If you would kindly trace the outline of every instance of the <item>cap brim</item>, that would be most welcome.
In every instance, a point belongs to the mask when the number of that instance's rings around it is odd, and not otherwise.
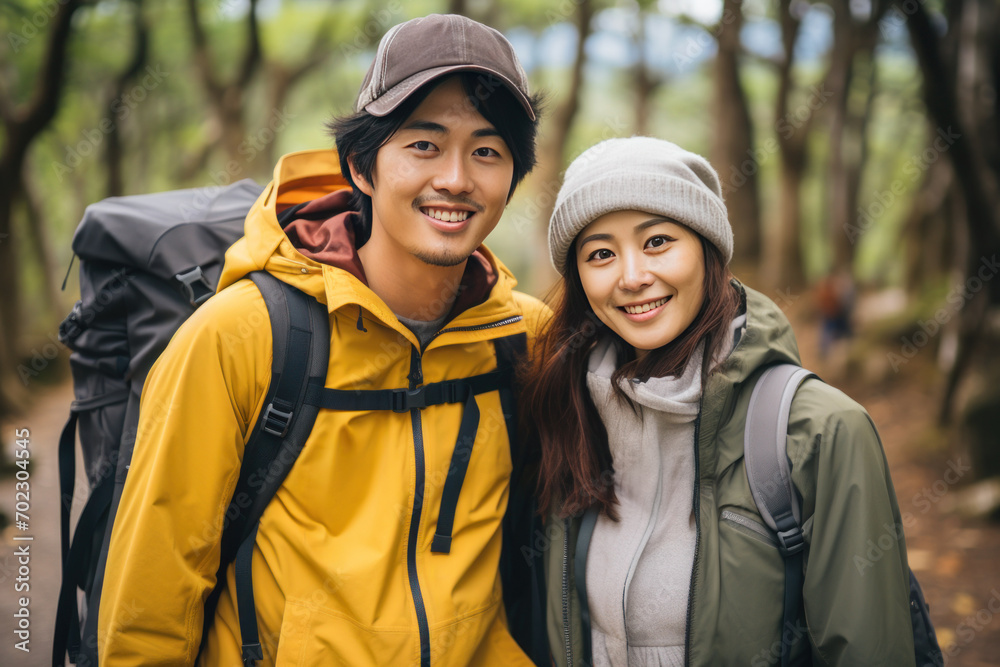
[[[425,84],[435,79],[451,73],[466,71],[482,72],[497,77],[514,96],[519,102],[531,120],[536,118],[529,99],[523,94],[513,82],[495,70],[487,67],[471,65],[450,65],[424,70],[405,79],[370,103],[363,108],[371,115],[379,117],[386,116],[400,106],[408,97]]]

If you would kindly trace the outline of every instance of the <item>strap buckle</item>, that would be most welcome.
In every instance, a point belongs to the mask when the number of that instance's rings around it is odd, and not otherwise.
[[[268,404],[263,416],[262,423],[264,431],[271,434],[282,438],[286,435],[293,413],[292,411],[283,411],[275,407],[273,402]]]
[[[67,344],[71,342],[84,331],[85,326],[82,320],[82,301],[78,300],[69,314],[59,326],[58,337],[60,342]]]
[[[802,530],[797,526],[788,530],[776,532],[783,558],[798,554],[804,550],[804,538]]]
[[[427,398],[424,386],[413,389],[392,389],[392,411],[398,413],[404,413],[415,408],[422,409],[427,407]]]
[[[466,401],[470,393],[470,389],[468,383],[463,380],[444,383],[442,390],[443,403],[462,403]]]
[[[214,290],[203,273],[201,266],[197,266],[186,272],[178,273],[175,277],[181,284],[189,301],[194,307],[198,306],[209,298],[214,294]]]
[[[242,645],[242,659],[243,663],[246,667],[250,667],[256,664],[257,661],[263,660],[263,655],[260,643],[253,644],[246,644]]]

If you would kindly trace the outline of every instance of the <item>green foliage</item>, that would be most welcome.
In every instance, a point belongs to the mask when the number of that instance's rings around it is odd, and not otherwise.
[[[219,145],[198,161],[206,143],[220,134],[191,52],[192,42],[184,2],[142,2],[142,10],[152,33],[146,69],[126,86],[125,95],[112,99],[114,82],[132,57],[134,1],[104,0],[79,9],[71,39],[66,88],[55,122],[32,146],[28,174],[43,195],[56,265],[63,269],[70,259],[69,240],[85,205],[106,196],[105,153],[108,123],[116,120],[122,132],[126,192],[133,193],[220,182],[228,157]],[[383,31],[401,21],[448,7],[441,0],[391,1],[345,0],[337,3],[288,0],[280,3],[262,3],[261,39],[265,65],[242,94],[249,140],[279,113],[290,119],[274,140],[274,154],[332,145],[322,124],[333,115],[348,113]],[[859,239],[857,272],[864,281],[888,284],[900,282],[900,225],[922,180],[914,176],[913,159],[925,149],[928,135],[915,62],[905,57],[889,54],[878,59],[878,95],[868,129],[869,159],[862,183],[860,207],[866,211],[878,194],[900,181],[906,188]],[[711,61],[667,80],[653,95],[648,131],[706,155],[712,150],[714,97]],[[590,52],[580,111],[570,133],[563,164],[600,139],[633,134],[635,126],[635,96],[631,72],[615,69]],[[42,0],[10,0],[0,7],[0,70],[6,95],[22,105],[31,98],[40,74],[48,31],[44,14],[30,40],[13,39],[52,3]],[[777,177],[781,159],[775,147],[777,76],[772,64],[744,57],[741,74],[755,130],[764,225],[777,218]],[[810,137],[811,166],[803,186],[804,253],[809,276],[820,275],[829,263],[827,137],[821,128]],[[510,0],[500,3],[470,0],[468,11],[506,30],[522,28],[535,52],[554,25],[572,26],[578,4],[573,0]],[[246,44],[246,4],[235,0],[203,0],[199,6],[219,82],[229,81],[237,72]],[[526,195],[537,187],[529,176],[509,207],[508,217],[489,241],[516,273],[527,275],[536,256],[523,253],[524,239],[541,221],[530,217],[538,204]],[[270,107],[269,75],[277,68],[291,70],[309,56],[318,37],[325,37],[327,50],[320,64],[293,87],[281,110]],[[531,73],[535,88],[549,92],[549,112],[540,128],[543,140],[551,130],[552,113],[568,91],[570,70],[541,63]],[[826,70],[823,62],[795,68],[799,97],[793,98],[790,109],[801,107]],[[271,166],[258,160],[241,165],[240,175],[268,181]],[[36,266],[26,259],[27,303],[41,294]],[[612,5],[657,13],[657,2],[646,0],[629,3],[596,2],[597,11]],[[765,20],[769,5],[747,5],[748,13]],[[72,274],[66,301],[73,301],[75,278]]]

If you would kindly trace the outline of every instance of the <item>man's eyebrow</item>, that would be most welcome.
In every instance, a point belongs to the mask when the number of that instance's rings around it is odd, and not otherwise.
[[[449,129],[445,126],[437,122],[425,120],[415,120],[401,127],[402,130],[420,130],[433,132],[439,134],[445,134],[449,133]],[[472,136],[477,138],[488,137],[497,137],[501,136],[498,130],[492,127],[486,127],[473,131]]]
[[[421,130],[444,134],[448,133],[448,129],[444,126],[436,122],[423,120],[415,120],[400,128],[403,130]]]

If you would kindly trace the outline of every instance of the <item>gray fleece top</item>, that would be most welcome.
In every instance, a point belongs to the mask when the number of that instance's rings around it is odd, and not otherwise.
[[[639,409],[637,414],[614,397],[610,379],[618,364],[611,339],[604,339],[591,353],[587,378],[588,388],[607,431],[615,472],[614,486],[619,502],[617,523],[602,513],[597,520],[589,548],[586,571],[588,600],[591,616],[593,665],[598,667],[683,665],[686,615],[696,535],[692,504],[695,471],[694,454],[694,424],[701,403],[703,344],[698,347],[682,375],[622,384]],[[733,321],[734,338],[745,324],[745,315]]]

